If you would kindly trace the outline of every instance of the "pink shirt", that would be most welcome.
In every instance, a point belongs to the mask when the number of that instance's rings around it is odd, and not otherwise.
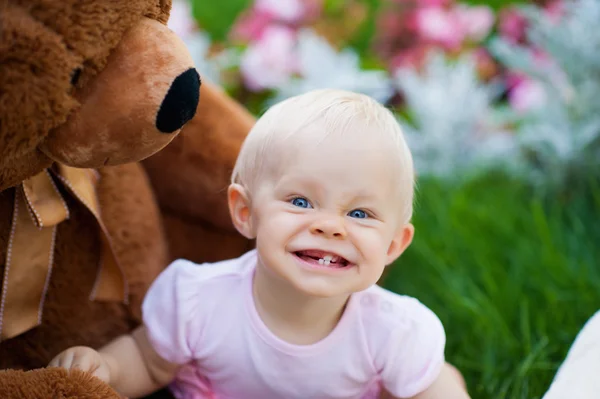
[[[411,397],[427,388],[437,378],[444,361],[445,334],[441,323],[435,314],[415,299],[395,294],[376,286],[352,295],[338,325],[327,337],[312,345],[293,345],[278,338],[263,323],[256,310],[251,290],[257,251],[253,250],[239,258],[211,264],[198,265],[184,260],[175,261],[157,279],[151,287],[143,303],[143,318],[152,344],[159,355],[172,363],[185,364],[171,388],[178,399],[214,398],[221,399],[307,399],[376,398],[383,386],[393,395],[400,398]]]

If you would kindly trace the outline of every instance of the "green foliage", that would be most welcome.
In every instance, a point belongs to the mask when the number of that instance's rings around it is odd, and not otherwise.
[[[250,7],[253,2],[252,0],[238,0],[214,1],[192,0],[192,12],[194,17],[203,29],[208,33],[213,41],[221,41],[225,40],[233,24],[240,13]]]
[[[370,55],[372,42],[376,31],[377,13],[382,2],[381,0],[361,0],[367,7],[368,11],[368,15],[365,21],[349,41],[349,45],[357,50],[363,57],[371,58]]]
[[[600,301],[600,269],[597,264],[600,254],[597,244],[600,239],[597,216],[600,212],[600,189],[598,184],[589,184],[586,189],[564,196],[542,198],[520,183],[501,176],[488,175],[458,186],[433,180],[421,181],[415,216],[416,235],[413,244],[389,272],[383,285],[394,291],[417,297],[439,315],[446,328],[448,341],[447,358],[464,373],[473,398],[512,399],[540,398],[547,389],[574,338],[585,322],[598,308]]]
[[[474,5],[486,5],[490,7],[495,10],[499,10],[508,6],[513,5],[525,4],[529,4],[532,2],[529,0],[463,0],[462,3]]]
[[[323,3],[323,11],[326,13],[336,13],[342,11],[346,5],[347,1],[348,0],[324,0]]]

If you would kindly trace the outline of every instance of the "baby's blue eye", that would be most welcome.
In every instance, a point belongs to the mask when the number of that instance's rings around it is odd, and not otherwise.
[[[295,206],[303,208],[311,208],[311,206],[307,199],[306,199],[302,197],[297,197],[293,199],[292,199],[291,203]]]
[[[368,216],[366,212],[362,210],[358,209],[354,210],[353,210],[348,213],[349,216],[355,218],[367,218]]]

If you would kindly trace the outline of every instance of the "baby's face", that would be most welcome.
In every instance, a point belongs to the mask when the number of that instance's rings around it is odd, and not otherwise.
[[[379,279],[386,265],[399,255],[412,238],[412,229],[407,243],[398,243],[398,233],[413,226],[401,224],[401,204],[400,189],[393,169],[398,167],[390,155],[390,145],[377,138],[359,139],[352,135],[343,138],[329,137],[317,144],[307,136],[305,142],[296,143],[291,150],[274,155],[282,158],[275,171],[258,184],[252,196],[251,213],[257,239],[257,246],[263,265],[308,295],[328,297],[364,290]]]

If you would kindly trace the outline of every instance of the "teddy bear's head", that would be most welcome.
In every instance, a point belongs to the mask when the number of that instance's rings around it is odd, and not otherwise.
[[[168,144],[176,135],[184,124],[194,116],[199,99],[200,80],[184,44],[165,26],[172,2],[165,0],[0,0],[0,190],[16,185],[56,162],[69,166],[91,168],[141,160],[153,154]]]

